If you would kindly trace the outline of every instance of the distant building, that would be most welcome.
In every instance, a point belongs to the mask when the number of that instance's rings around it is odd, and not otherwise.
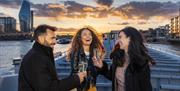
[[[142,30],[140,31],[145,39],[145,41],[150,42],[156,42],[154,41],[162,39],[166,40],[168,38],[170,29],[169,25],[168,24],[164,26],[159,26],[158,28],[152,29],[154,28],[150,28],[147,30],[142,31],[144,30]]]
[[[110,32],[111,36],[110,35],[111,39],[113,39],[117,40],[119,35],[118,35],[120,31],[121,30],[113,30]]]
[[[168,24],[164,26],[159,26],[159,27],[155,29],[156,33],[156,37],[168,37],[168,34],[170,30],[169,29],[169,25]]]
[[[12,17],[0,17],[0,32],[3,33],[12,33],[16,32],[16,19]]]
[[[170,34],[173,36],[171,37],[177,38],[175,37],[180,37],[180,16],[178,16],[171,19],[170,30]]]
[[[145,37],[151,37],[152,36],[151,33],[153,30],[154,29],[150,28],[147,30],[139,30],[143,36],[143,37],[147,38]]]
[[[23,0],[23,2],[22,2],[19,14],[20,28],[21,32],[30,32],[33,26],[33,13],[30,9],[30,2],[27,0]]]
[[[4,24],[0,24],[0,33],[4,33]]]
[[[34,17],[33,14],[34,16],[34,11],[31,10],[31,31],[35,31],[34,30],[33,26],[34,28],[33,21],[34,23],[33,19],[34,21]]]

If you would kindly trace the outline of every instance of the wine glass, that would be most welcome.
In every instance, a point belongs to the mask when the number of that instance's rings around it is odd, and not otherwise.
[[[79,72],[83,72],[87,70],[87,62],[81,61],[79,63]]]

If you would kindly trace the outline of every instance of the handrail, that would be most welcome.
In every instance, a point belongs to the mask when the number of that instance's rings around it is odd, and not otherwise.
[[[149,44],[145,44],[147,48],[153,49],[167,54],[175,56],[179,58],[180,58],[180,51],[178,51],[170,49],[160,47],[156,47]]]
[[[63,51],[65,52],[60,52],[54,53],[54,55],[55,61],[62,58],[67,56],[67,52],[69,51]]]

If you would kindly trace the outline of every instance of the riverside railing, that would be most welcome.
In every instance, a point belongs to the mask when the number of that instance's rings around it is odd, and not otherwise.
[[[150,44],[145,44],[147,48],[149,48],[157,51],[162,52],[171,56],[173,56],[179,59],[180,59],[180,51],[178,51],[166,48],[155,46],[154,46]]]

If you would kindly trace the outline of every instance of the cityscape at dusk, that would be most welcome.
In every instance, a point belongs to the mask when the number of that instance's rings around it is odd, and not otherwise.
[[[170,24],[171,20],[171,18],[175,17],[179,15],[179,4],[178,0],[163,0],[159,1],[155,0],[145,0],[147,1],[141,0],[29,0],[31,9],[34,13],[34,27],[35,27],[40,24],[49,24],[58,27],[60,31],[65,33],[68,32],[74,32],[78,29],[84,26],[91,26],[95,28],[99,33],[109,32],[112,30],[119,30],[127,26],[132,26],[138,28],[136,29],[146,30],[150,28],[156,28],[159,26],[163,26],[167,24]],[[17,23],[16,29],[20,32],[19,15],[20,8],[22,1],[23,0],[0,0],[0,16],[8,16],[13,17],[16,19]]]
[[[180,0],[0,0],[0,91],[180,91]]]

